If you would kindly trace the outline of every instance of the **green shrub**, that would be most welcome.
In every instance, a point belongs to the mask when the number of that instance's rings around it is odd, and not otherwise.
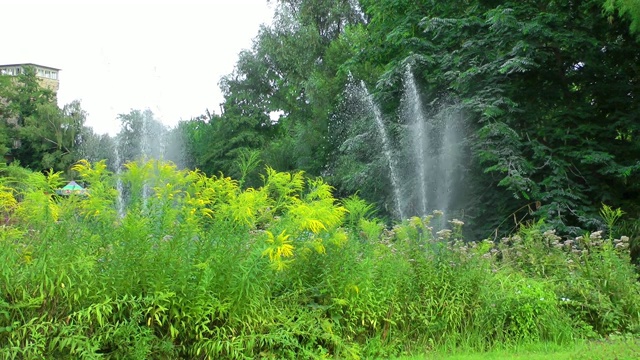
[[[61,175],[28,173],[18,182],[0,184],[0,211],[6,219],[0,230],[0,358],[212,359],[223,358],[377,358],[433,349],[465,348],[483,350],[535,342],[565,343],[575,338],[639,331],[640,289],[628,253],[628,238],[603,238],[598,232],[576,239],[562,239],[537,223],[496,244],[490,241],[466,242],[462,239],[462,221],[451,220],[448,228],[433,229],[432,221],[445,222],[440,214],[411,218],[388,229],[371,216],[371,207],[354,196],[339,203],[332,195],[332,188],[320,179],[306,179],[302,173],[279,173],[269,168],[262,187],[243,189],[237,181],[224,177],[208,177],[197,171],[179,171],[172,165],[155,161],[129,164],[121,176],[108,172],[104,163],[79,162],[74,169],[89,187],[89,196],[58,197],[52,194],[62,181]],[[124,199],[118,198],[117,180],[123,185]]]

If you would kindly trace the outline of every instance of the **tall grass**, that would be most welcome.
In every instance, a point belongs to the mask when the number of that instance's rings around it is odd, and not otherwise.
[[[5,220],[0,230],[0,359],[52,358],[163,359],[274,358],[369,358],[447,349],[487,350],[540,342],[566,344],[580,338],[639,332],[640,290],[633,267],[628,263],[628,238],[603,238],[599,232],[576,239],[561,239],[539,222],[500,242],[465,242],[461,237],[462,222],[453,220],[449,229],[434,232],[430,224],[434,217],[412,218],[390,229],[371,216],[371,207],[356,196],[339,202],[321,179],[306,179],[302,173],[280,173],[267,168],[262,187],[243,189],[237,181],[224,177],[208,177],[196,171],[180,171],[167,162],[130,163],[122,176],[127,200],[124,218],[117,214],[116,176],[108,172],[104,163],[78,163],[74,169],[90,189],[89,196],[56,197],[53,190],[62,184],[61,175],[20,172],[20,178],[0,184],[0,210]]]

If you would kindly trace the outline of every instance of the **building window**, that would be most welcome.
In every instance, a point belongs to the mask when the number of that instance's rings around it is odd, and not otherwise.
[[[33,66],[35,73],[37,77],[55,80],[58,80],[58,71],[55,69],[38,68],[40,67]],[[25,69],[21,66],[7,66],[0,68],[0,75],[18,76],[25,73]]]

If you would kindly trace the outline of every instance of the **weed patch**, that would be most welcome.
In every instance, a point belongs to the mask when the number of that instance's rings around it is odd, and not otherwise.
[[[208,177],[198,171],[180,171],[170,164],[155,161],[129,164],[121,176],[109,173],[104,163],[79,162],[74,168],[89,189],[88,196],[55,196],[55,189],[63,182],[59,174],[24,173],[20,181],[0,183],[0,211],[5,221],[0,230],[0,358],[212,359],[217,358],[383,358],[419,352],[446,351],[486,351],[543,343],[565,346],[581,339],[639,332],[640,288],[628,255],[628,239],[595,233],[564,240],[538,222],[499,242],[462,240],[462,221],[452,220],[447,229],[433,231],[432,221],[442,222],[439,213],[422,218],[411,218],[389,229],[373,216],[369,205],[354,196],[339,202],[332,194],[332,188],[320,179],[306,179],[302,173],[290,174],[267,170],[262,187],[243,189],[238,181],[225,177]],[[119,195],[115,185],[119,179],[123,190]]]

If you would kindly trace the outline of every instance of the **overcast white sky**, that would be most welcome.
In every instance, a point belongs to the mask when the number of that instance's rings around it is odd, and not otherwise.
[[[115,134],[118,130],[117,113],[127,113],[131,108],[152,110],[165,124],[174,125],[180,120],[203,114],[207,108],[213,112],[218,112],[222,97],[218,85],[220,77],[232,71],[240,51],[249,48],[261,24],[270,22],[273,12],[273,5],[268,5],[266,0],[214,0],[204,1],[134,0],[128,1],[0,0],[0,64],[34,63],[61,69],[58,100],[61,107],[75,99],[81,100],[83,108],[89,113],[87,124],[98,132]]]

